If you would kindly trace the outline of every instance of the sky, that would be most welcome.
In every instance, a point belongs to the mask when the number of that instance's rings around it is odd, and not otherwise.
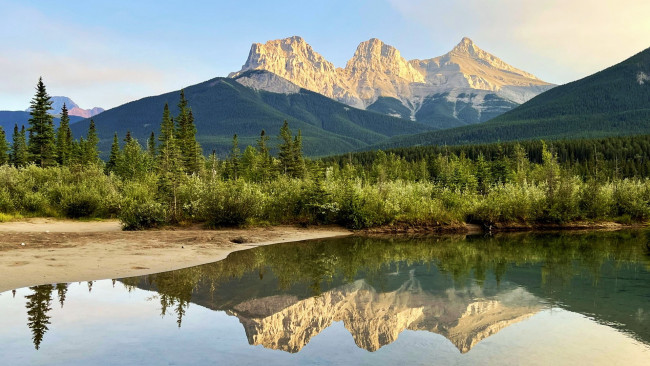
[[[300,35],[316,50],[337,67],[344,67],[359,43],[374,37],[397,48],[406,59],[424,59],[439,56],[449,51],[465,36],[470,37],[475,44],[515,67],[525,70],[548,82],[562,84],[584,77],[626,59],[650,46],[650,0],[464,0],[448,1],[404,0],[330,0],[326,1],[252,0],[245,1],[89,0],[42,1],[30,0],[0,0],[0,110],[24,110],[33,96],[38,77],[42,76],[49,94],[68,96],[83,108],[99,107],[110,108],[134,100],[175,90],[239,70],[246,60],[252,43]]]

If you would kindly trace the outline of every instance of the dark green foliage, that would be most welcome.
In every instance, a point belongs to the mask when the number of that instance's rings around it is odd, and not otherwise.
[[[150,136],[148,140],[147,141],[147,151],[152,158],[154,158],[156,155],[157,147],[156,149],[156,144],[155,135],[153,131],[152,131]]]
[[[293,146],[292,135],[288,125],[287,121],[285,120],[280,132],[279,138],[281,142],[279,146],[278,158],[280,162],[281,172],[286,175],[290,173],[290,170],[293,163],[293,152],[294,154]]]
[[[128,133],[124,140],[125,144],[120,154],[115,167],[115,173],[123,179],[130,180],[138,180],[153,171],[153,159],[145,149],[144,151],[137,139],[131,137]]]
[[[0,165],[8,164],[10,162],[9,157],[9,147],[6,138],[4,130],[1,126],[0,129]]]
[[[94,122],[91,118],[90,122],[86,140],[80,140],[80,144],[81,154],[80,158],[79,163],[83,165],[100,164],[98,146],[99,139],[97,135],[96,127]]]
[[[650,135],[624,137],[614,137],[598,139],[583,139],[548,141],[548,148],[556,154],[559,164],[565,169],[584,178],[592,177],[601,180],[614,177],[625,178],[650,176]],[[516,174],[516,171],[526,168],[529,161],[533,163],[542,163],[543,142],[539,141],[522,141],[479,145],[447,146],[421,146],[391,149],[386,152],[402,158],[409,162],[428,161],[435,176],[435,167],[430,164],[439,156],[452,154],[458,156],[462,154],[476,162],[482,154],[489,164],[494,165],[494,170],[498,168],[502,173],[495,172],[495,179],[502,181],[506,178],[504,174]],[[349,162],[366,166],[373,164],[381,156],[376,152],[359,152],[322,159],[327,162],[335,162],[340,166]],[[510,165],[507,172],[503,164]]]
[[[30,110],[29,131],[30,135],[28,145],[31,160],[35,162],[38,166],[45,167],[56,165],[56,151],[53,118],[50,113],[52,102],[40,77],[36,87],[36,93],[30,104],[31,112]]]
[[[57,160],[58,164],[66,166],[70,164],[72,152],[72,145],[73,141],[72,134],[70,128],[70,120],[67,108],[64,102],[61,112],[60,124],[56,132],[56,148]]]
[[[228,166],[228,174],[231,179],[238,179],[239,175],[240,167],[241,152],[238,143],[238,137],[236,133],[232,140],[232,146],[231,151],[229,155]]]
[[[164,202],[164,207],[167,214],[168,221],[175,222],[178,220],[178,191],[183,172],[182,159],[180,150],[176,136],[173,122],[167,103],[163,109],[163,114],[159,139],[160,144],[158,146],[159,152],[156,161],[156,167],[159,177],[157,182],[158,192],[158,198]]]
[[[304,176],[305,171],[304,160],[302,154],[302,137],[300,129],[294,139],[286,120],[280,130],[279,137],[280,141],[278,157],[280,164],[280,173],[293,177],[299,178]]]
[[[111,147],[109,159],[105,166],[106,172],[115,172],[117,165],[121,158],[121,154],[120,149],[117,133],[115,133]]]
[[[199,173],[202,162],[202,152],[199,144],[196,140],[196,136],[197,130],[194,121],[193,114],[188,105],[188,101],[185,97],[184,90],[180,90],[180,100],[178,106],[179,114],[175,121],[177,125],[175,131],[176,138],[179,148],[183,167],[185,172],[192,174]]]
[[[17,124],[14,128],[12,148],[11,155],[11,162],[14,166],[18,167],[22,167],[27,165],[29,161],[29,156],[26,139],[25,133],[26,133],[24,125],[19,132]]]

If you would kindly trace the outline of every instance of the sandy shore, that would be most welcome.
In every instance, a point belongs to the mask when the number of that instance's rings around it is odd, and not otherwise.
[[[118,221],[85,222],[44,219],[28,219],[21,222],[0,223],[0,292],[23,287],[42,284],[96,280],[136,276],[183,268],[223,260],[230,252],[276,243],[350,235],[350,231],[340,228],[299,228],[287,226],[263,228],[220,230],[164,230],[133,232],[122,232]]]

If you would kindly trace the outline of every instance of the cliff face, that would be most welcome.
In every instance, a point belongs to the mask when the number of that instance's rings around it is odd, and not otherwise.
[[[361,43],[344,68],[336,68],[299,36],[284,39],[270,41],[264,44],[253,43],[247,60],[240,71],[228,76],[236,78],[249,70],[264,70],[275,74],[298,86],[324,95],[357,108],[367,108],[388,114],[392,113],[373,104],[380,98],[392,98],[409,110],[410,115],[405,117],[420,121],[427,121],[442,117],[450,117],[458,120],[460,124],[482,122],[481,113],[487,108],[493,109],[483,118],[489,118],[496,114],[500,114],[554,86],[526,72],[509,65],[500,59],[476,46],[469,38],[465,38],[447,54],[432,59],[406,61],[397,49],[374,38]],[[277,88],[264,79],[257,83],[253,76],[246,85],[270,91]],[[477,113],[459,113],[455,104],[460,97],[464,106],[469,105]],[[454,111],[440,112],[441,108],[427,108],[433,98],[436,105],[446,104],[445,109]],[[496,110],[493,102],[485,103],[486,96],[488,100],[504,100]],[[423,108],[439,111],[422,114]]]
[[[434,294],[421,290],[418,280],[412,277],[396,291],[384,293],[377,291],[362,280],[331,290],[318,296],[300,300],[292,296],[273,296],[246,301],[235,306],[229,313],[238,317],[246,332],[250,344],[296,353],[309,342],[311,338],[335,322],[342,321],[345,327],[351,334],[357,346],[372,352],[395,341],[403,330],[423,330],[440,334],[446,337],[464,354],[480,341],[508,326],[526,319],[542,309],[541,302],[525,291],[517,288],[501,292],[496,298],[482,298],[475,295],[480,289],[451,290],[444,294]]]
[[[246,62],[238,73],[230,73],[229,77],[236,78],[246,71],[253,70],[263,70],[273,73],[302,88],[313,91],[355,107],[363,108],[363,102],[352,92],[353,88],[347,83],[340,71],[335,68],[333,64],[328,61],[300,37],[295,36],[285,39],[268,41],[264,44],[256,43],[252,45]],[[246,85],[269,91],[274,87],[262,82],[256,85],[251,82]],[[255,81],[255,76],[250,79]]]

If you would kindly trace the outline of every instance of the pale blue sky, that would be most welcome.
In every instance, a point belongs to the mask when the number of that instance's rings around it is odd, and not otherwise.
[[[650,46],[650,2],[645,0],[586,0],[558,1],[493,0],[427,1],[423,0],[245,1],[121,1],[66,0],[60,1],[0,0],[0,110],[19,110],[27,107],[38,77],[42,75],[51,95],[67,95],[84,108],[96,106],[110,108],[132,100],[177,89],[238,70],[245,61],[252,43],[299,35],[336,66],[343,67],[360,42],[375,37],[399,49],[405,58],[430,58],[446,53],[464,36],[472,38],[478,46],[518,68],[528,71],[549,82],[564,83],[583,77],[620,61]]]

